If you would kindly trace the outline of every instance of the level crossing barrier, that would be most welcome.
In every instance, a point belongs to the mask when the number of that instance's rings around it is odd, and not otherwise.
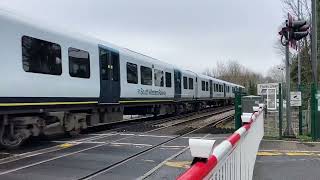
[[[259,104],[259,107],[253,107],[253,113],[244,113],[241,117],[243,126],[236,131],[225,140],[215,147],[214,146],[215,140],[189,139],[189,143],[191,154],[194,158],[192,165],[189,169],[177,178],[179,180],[199,180],[203,179],[224,180],[252,180],[255,161],[259,146],[264,134],[264,104]]]

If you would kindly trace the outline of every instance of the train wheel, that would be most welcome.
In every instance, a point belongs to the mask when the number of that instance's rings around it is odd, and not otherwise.
[[[10,136],[4,135],[1,140],[1,146],[2,146],[7,149],[16,149],[20,147],[26,140],[25,136],[24,136],[21,134],[15,134],[14,136]]]

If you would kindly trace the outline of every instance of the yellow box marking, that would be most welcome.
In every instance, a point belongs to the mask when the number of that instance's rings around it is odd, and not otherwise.
[[[277,152],[258,152],[257,155],[260,156],[278,156],[283,155],[283,153]]]
[[[286,151],[260,151],[256,154],[259,156],[315,156],[319,155],[320,157],[320,154],[318,154],[314,152],[310,151],[294,151],[290,152]]]
[[[299,152],[287,152],[286,155],[291,156],[311,156],[316,154],[313,153]]]
[[[74,146],[74,144],[66,143],[59,145],[59,147],[64,148],[68,148]]]

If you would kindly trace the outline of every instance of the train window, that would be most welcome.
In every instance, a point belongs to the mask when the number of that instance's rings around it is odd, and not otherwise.
[[[154,70],[154,74],[155,86],[163,87],[164,85],[164,75],[163,71],[155,69]]]
[[[112,72],[111,70],[113,81],[119,81],[120,76],[119,59],[119,54],[117,53],[111,52],[111,58]]]
[[[81,50],[73,48],[69,48],[68,50],[69,60],[69,72],[70,76],[74,77],[85,78],[90,78],[90,60],[89,53],[86,51]]]
[[[165,73],[166,83],[166,87],[172,87],[172,77],[171,73],[167,72]]]
[[[206,81],[206,91],[209,91],[208,81],[207,83]]]
[[[193,78],[189,78],[189,89],[194,89],[193,84]]]
[[[101,78],[103,80],[109,80],[108,66],[109,56],[109,51],[103,50],[105,49],[100,49],[99,55],[100,60]]]
[[[188,79],[187,77],[183,77],[183,83],[184,89],[188,89],[188,81],[187,83]]]
[[[148,67],[143,66],[139,67],[141,68],[141,84],[144,85],[152,85],[152,69]]]
[[[137,69],[137,65],[132,63],[127,62],[127,81],[128,83],[137,84],[138,82],[138,76]]]
[[[205,81],[202,81],[202,91],[205,91]]]
[[[61,75],[62,73],[61,46],[55,43],[50,42],[34,38],[27,36],[23,36],[22,39],[22,57],[23,67],[24,71],[29,72],[46,74],[55,75]]]

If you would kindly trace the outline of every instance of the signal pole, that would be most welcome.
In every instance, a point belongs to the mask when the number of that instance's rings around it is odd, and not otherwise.
[[[301,66],[300,51],[300,43],[298,40],[297,44],[297,48],[298,54],[297,53],[298,63],[298,87],[300,91],[301,79]],[[298,8],[298,20],[300,20],[300,0],[297,0]]]
[[[290,74],[290,62],[289,51],[289,42],[286,46],[286,117],[287,125],[284,134],[284,136],[291,137],[289,136],[294,136],[294,134],[291,122],[291,113],[290,96],[290,91],[291,93],[290,85],[291,81]]]
[[[301,91],[301,64],[300,49],[301,51],[300,46],[300,41],[297,42],[297,47],[298,55],[297,53],[298,67],[298,91]],[[299,135],[302,135],[302,107],[300,106],[297,108],[299,109],[299,113],[298,117],[299,121]],[[298,12],[298,20],[302,19],[300,17],[300,0],[297,0]]]
[[[317,67],[318,63],[317,62],[317,4],[317,0],[312,0],[312,24],[311,39],[311,58],[313,74],[313,79],[316,87],[318,86]]]
[[[281,36],[281,41],[282,45],[286,47],[286,86],[287,84],[286,91],[286,113],[287,125],[284,134],[286,136],[292,137],[294,134],[291,122],[291,118],[290,89],[290,82],[291,84],[290,77],[290,69],[289,46],[291,45],[295,45],[297,41],[298,41],[305,37],[309,34],[308,30],[309,26],[306,21],[302,20],[298,20],[298,21],[294,20],[292,16],[288,13],[288,18],[286,21],[286,27],[283,27],[281,31],[279,33]]]

